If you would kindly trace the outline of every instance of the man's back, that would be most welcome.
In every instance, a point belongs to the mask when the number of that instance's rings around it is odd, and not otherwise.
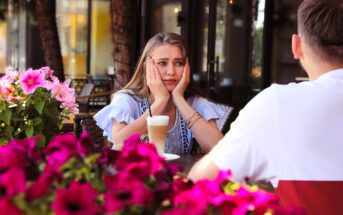
[[[343,170],[341,166],[343,159],[341,155],[343,148],[342,142],[343,138],[343,70],[336,70],[323,75],[315,81],[297,84],[281,85],[274,85],[259,94],[241,111],[237,120],[233,123],[229,132],[211,153],[217,166],[222,169],[231,168],[236,179],[242,181],[246,177],[256,180],[270,179],[276,188],[278,180],[343,180]]]

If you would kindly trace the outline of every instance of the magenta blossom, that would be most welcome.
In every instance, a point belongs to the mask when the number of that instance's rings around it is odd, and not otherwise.
[[[12,83],[16,81],[19,77],[19,72],[11,68],[6,68],[5,73],[6,74],[2,77],[1,78],[0,80],[5,80],[9,83]]]
[[[0,198],[0,214],[13,215],[22,215],[22,212],[12,204],[10,200],[6,198]]]
[[[153,175],[162,169],[166,166],[166,162],[163,158],[159,156],[154,145],[149,143],[145,143],[140,140],[140,135],[134,135],[126,141],[125,141],[124,145],[124,149],[116,163],[116,168],[118,171],[132,169],[132,173],[139,171],[143,171],[139,175],[139,177],[150,175]]]
[[[14,86],[10,84],[10,82],[8,80],[4,79],[0,79],[0,99],[5,100],[7,100],[8,96],[10,96],[14,91]]]
[[[42,159],[42,154],[40,150],[36,147],[36,142],[38,142],[40,138],[38,137],[33,137],[31,138],[27,138],[20,140],[11,140],[9,143],[10,146],[25,154],[32,160],[36,162]]]
[[[38,87],[45,87],[46,85],[46,81],[43,74],[38,70],[36,70],[28,69],[27,71],[21,74],[20,82],[22,86],[24,94],[26,94],[26,95],[34,93],[35,89]]]
[[[6,197],[10,198],[25,190],[26,186],[26,183],[25,174],[23,170],[18,168],[12,168],[0,175],[0,199],[4,197]]]
[[[43,67],[38,70],[47,77],[50,77],[52,79],[56,78],[55,77],[53,74],[54,71],[49,68],[51,67]]]
[[[56,78],[54,78],[52,82],[47,82],[47,88],[51,90],[51,93],[54,98],[59,101],[63,103],[67,103],[63,106],[68,106],[69,103],[75,103],[75,90],[69,87],[69,81],[64,81],[66,82],[62,83]]]
[[[27,154],[26,156],[26,151],[20,150],[16,147],[11,145],[0,146],[0,175],[4,173],[7,170],[14,167],[24,169],[28,163]]]
[[[133,206],[131,205],[140,206],[148,206],[152,203],[153,195],[152,191],[142,182],[132,177],[124,172],[120,172],[117,176],[105,176],[104,180],[107,190],[104,197],[104,207],[106,212],[119,212],[125,209],[126,206]]]
[[[49,169],[49,167],[48,165],[45,169],[45,171],[39,176],[38,180],[34,181],[29,187],[26,192],[26,199],[29,201],[31,201],[44,195],[47,194],[48,191],[51,185],[54,181],[62,181],[62,175],[58,172],[53,169]]]
[[[96,202],[97,193],[91,185],[90,183],[80,183],[73,181],[69,187],[65,189],[60,189],[56,191],[57,193],[56,198],[52,205],[53,210],[56,215],[93,215],[98,214],[99,208]]]
[[[77,142],[76,146],[81,155],[85,157],[91,153],[94,149],[94,143],[90,136],[89,135],[87,131],[83,131],[85,132],[82,132],[78,141]]]
[[[77,144],[76,137],[72,134],[64,134],[60,135],[56,135],[45,149],[44,152],[47,158],[48,165],[52,167],[59,168],[71,157],[74,156],[78,156],[80,155],[77,149]]]

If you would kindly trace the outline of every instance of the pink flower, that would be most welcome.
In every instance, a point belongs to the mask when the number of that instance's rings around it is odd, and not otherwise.
[[[265,206],[277,205],[279,204],[279,200],[277,196],[273,194],[265,193],[267,192],[256,190],[258,191],[250,191],[246,188],[242,186],[237,190],[235,198],[238,205],[238,206],[235,210],[236,215],[237,214],[245,214],[249,212],[250,211],[258,209],[261,210],[265,210],[265,211],[269,208]]]
[[[75,103],[75,90],[71,88],[69,88],[69,81],[64,81],[66,82],[62,83],[56,78],[51,82],[47,82],[47,88],[52,91],[51,92],[52,96],[57,100],[63,103],[67,103],[64,105],[68,107],[69,103]]]
[[[133,135],[132,137],[125,141],[124,149],[116,163],[116,169],[119,171],[123,170],[127,170],[138,178],[146,177],[149,175],[153,175],[162,170],[166,166],[166,162],[163,158],[159,156],[154,145],[149,143],[145,143],[140,141],[140,135]]]
[[[25,190],[26,186],[25,174],[23,170],[18,168],[12,168],[0,175],[0,199],[4,197],[12,198],[12,197]]]
[[[4,79],[0,79],[0,98],[3,98],[3,100],[7,100],[8,99],[6,98],[14,92],[14,87],[8,80]]]
[[[4,173],[7,170],[11,168],[15,167],[19,168],[24,169],[28,162],[27,156],[25,151],[19,150],[11,145],[7,145],[5,146],[1,146],[0,149],[0,175]]]
[[[153,194],[151,190],[142,182],[132,177],[124,172],[120,172],[117,176],[105,176],[104,180],[107,190],[104,196],[104,207],[106,212],[118,212],[124,210],[126,206],[147,206],[151,205],[153,198]]]
[[[70,157],[79,155],[77,148],[77,146],[76,137],[72,134],[63,134],[61,135],[56,135],[45,149],[44,152],[47,158],[47,161],[48,165],[54,168],[60,168]]]
[[[81,155],[85,157],[94,150],[94,143],[90,136],[89,136],[88,132],[84,131],[85,132],[82,132],[78,141],[77,142],[77,148]]]
[[[39,137],[33,137],[31,138],[27,138],[20,140],[11,140],[9,143],[10,146],[17,149],[19,151],[20,151],[25,154],[32,160],[36,162],[42,159],[42,154],[40,150],[36,147],[36,141],[39,141]]]
[[[97,160],[98,163],[101,164],[106,164],[111,165],[115,164],[118,157],[120,156],[121,152],[116,150],[113,150],[107,147],[105,147],[102,151],[100,156]]]
[[[76,102],[75,104],[75,100],[68,102],[64,102],[61,104],[61,108],[65,108],[69,111],[68,112],[75,115],[79,113],[78,105],[79,106]]]
[[[62,179],[62,175],[51,168],[50,170],[48,165],[46,169],[45,167],[45,171],[39,176],[38,180],[34,181],[27,190],[26,193],[26,199],[29,201],[31,201],[44,195],[47,194],[51,184],[55,181],[61,181]]]
[[[96,203],[97,193],[92,186],[88,183],[83,183],[83,184],[73,181],[69,187],[65,189],[60,189],[56,191],[57,195],[55,200],[52,204],[53,211],[57,215],[89,215],[98,214],[99,208]]]
[[[15,81],[19,78],[19,72],[11,68],[6,68],[5,74],[0,80],[5,80],[9,83],[13,83]]]
[[[207,194],[207,193],[202,192],[204,191],[200,189],[196,187],[189,190],[188,190],[181,192],[177,194],[174,200],[174,205],[175,209],[182,209],[182,214],[199,214],[199,215],[203,214],[207,214],[208,203],[206,198]]]
[[[35,70],[29,69],[28,70],[21,74],[20,82],[22,86],[24,94],[26,94],[26,95],[34,93],[35,89],[38,87],[45,87],[46,83],[44,76],[39,70]]]
[[[212,202],[216,197],[225,194],[221,190],[220,186],[212,181],[206,180],[202,180],[192,185],[194,186],[183,184],[180,188],[175,190],[173,203],[176,208],[183,209],[181,214],[191,213],[196,214],[207,214],[208,206],[212,204]],[[177,209],[177,213],[181,212]],[[192,187],[189,189],[187,188]]]
[[[0,198],[0,214],[13,215],[20,215],[23,213],[11,203],[9,199],[5,198]]]
[[[51,67],[43,67],[38,70],[47,77],[50,77],[52,79],[56,77],[54,75],[53,77],[53,73],[54,71],[49,68]]]

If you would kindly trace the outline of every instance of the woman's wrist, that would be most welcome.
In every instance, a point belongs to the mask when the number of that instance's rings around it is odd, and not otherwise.
[[[165,94],[167,95],[162,95],[154,96],[154,102],[158,101],[163,102],[168,102],[168,101],[170,98],[170,94]]]
[[[173,101],[176,106],[178,106],[178,104],[182,103],[180,102],[185,102],[186,101],[183,95],[174,95],[173,93],[172,97]]]

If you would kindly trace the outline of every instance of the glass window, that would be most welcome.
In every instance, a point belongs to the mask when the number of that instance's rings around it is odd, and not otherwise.
[[[251,80],[251,85],[253,92],[257,92],[261,91],[262,87],[262,50],[263,36],[264,20],[264,16],[265,0],[260,0],[262,1],[256,1],[257,4],[258,2],[257,9],[257,15],[256,19],[253,24],[253,42],[252,55],[252,59]]]
[[[110,1],[98,0],[92,0],[92,13],[91,26],[92,30],[91,35],[91,53],[90,72],[92,76],[103,76],[108,74],[112,72],[113,59],[112,54],[114,49],[111,36],[111,24],[110,5]]]
[[[71,0],[61,0],[56,2],[56,16],[57,22],[62,55],[64,67],[64,71],[66,78],[80,78],[85,77],[87,69],[87,65],[86,61],[87,57],[87,16],[88,0],[69,1]]]
[[[2,74],[7,66],[7,22],[5,21],[0,21],[0,72],[1,70],[0,74],[1,72]]]
[[[158,32],[172,32],[180,34],[181,32],[181,28],[182,27],[178,26],[177,20],[177,16],[178,14],[181,10],[181,2],[179,1],[173,1],[173,2],[166,0],[156,0],[151,3],[152,7],[152,11],[153,13],[151,21],[152,25],[151,28],[151,34],[153,35]]]

